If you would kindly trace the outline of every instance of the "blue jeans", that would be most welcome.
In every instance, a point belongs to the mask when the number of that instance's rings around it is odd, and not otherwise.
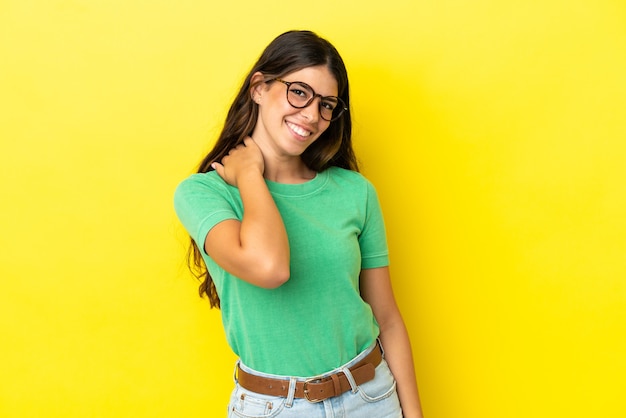
[[[232,393],[228,407],[228,418],[357,418],[361,417],[374,418],[403,418],[396,390],[396,382],[384,358],[377,367],[374,379],[358,386],[353,386],[352,390],[318,403],[312,403],[304,399],[294,399],[292,390],[287,398],[264,395],[249,391],[241,387],[235,379],[236,386]],[[340,371],[345,371],[366,356],[376,346],[374,345],[340,368],[318,377],[324,377]],[[292,388],[296,381],[302,381],[307,379],[271,375],[255,371],[240,363],[239,366],[246,372],[261,376],[289,380],[293,381]]]

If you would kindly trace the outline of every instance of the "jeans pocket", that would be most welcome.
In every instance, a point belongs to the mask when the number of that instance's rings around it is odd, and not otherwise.
[[[396,391],[396,382],[385,360],[383,359],[376,369],[375,378],[359,386],[359,390],[358,392],[362,399],[367,402],[377,402],[395,395]]]
[[[255,418],[272,418],[277,417],[284,408],[285,398],[264,395],[249,391],[237,385],[232,394],[228,408],[228,417]]]

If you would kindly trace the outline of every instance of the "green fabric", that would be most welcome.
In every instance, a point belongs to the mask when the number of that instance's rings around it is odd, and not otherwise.
[[[318,375],[345,364],[373,343],[380,331],[370,308],[360,297],[358,280],[361,269],[388,266],[388,252],[382,215],[374,186],[359,173],[334,167],[321,172],[312,180],[302,184],[282,184],[266,181],[283,219],[289,238],[291,256],[290,281],[275,289],[264,289],[250,284],[231,275],[222,269],[203,251],[203,255],[220,296],[222,319],[228,341],[232,349],[248,367],[269,374],[306,377]],[[190,176],[177,187],[174,199],[175,209],[182,223],[201,249],[207,234],[213,226],[226,219],[242,219],[243,209],[238,189],[228,185],[213,171]]]

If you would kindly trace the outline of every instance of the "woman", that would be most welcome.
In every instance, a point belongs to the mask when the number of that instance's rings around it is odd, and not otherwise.
[[[207,294],[212,306],[220,307],[228,342],[240,359],[236,367],[236,384],[228,409],[229,417],[328,417],[342,410],[349,417],[422,417],[408,335],[391,290],[383,219],[374,187],[359,173],[352,148],[348,76],[340,55],[331,44],[310,31],[291,31],[280,35],[267,47],[246,78],[229,111],[221,136],[196,173],[181,183],[175,193],[175,206],[178,216],[192,238],[191,264],[200,269],[203,280],[199,294]]]

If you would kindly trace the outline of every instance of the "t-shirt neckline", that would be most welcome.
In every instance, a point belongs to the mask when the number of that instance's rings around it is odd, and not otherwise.
[[[265,181],[270,192],[274,195],[287,196],[291,197],[304,196],[314,193],[320,189],[326,182],[328,178],[328,170],[324,170],[324,171],[316,173],[315,177],[312,179],[302,183],[292,184],[280,183],[272,181],[266,179]]]

